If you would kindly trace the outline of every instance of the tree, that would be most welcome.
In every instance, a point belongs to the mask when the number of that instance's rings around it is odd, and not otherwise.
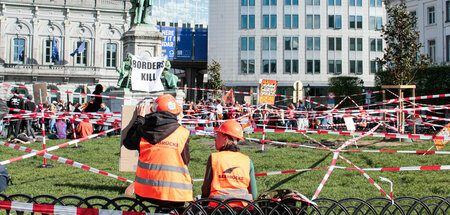
[[[377,62],[383,67],[383,71],[377,72],[376,77],[377,85],[405,85],[409,84],[413,81],[416,71],[425,67],[429,64],[428,56],[418,54],[422,45],[419,41],[419,34],[414,27],[417,21],[416,17],[406,11],[406,5],[403,3],[399,5],[386,5],[388,19],[388,23],[382,28],[383,38],[386,43],[385,53],[382,59],[377,58]]]
[[[329,92],[333,92],[336,96],[341,96],[348,95],[357,94],[362,92],[361,79],[357,77],[343,76],[339,76],[337,77],[333,77],[329,78]],[[354,104],[349,100],[346,100],[341,104],[341,108],[342,107],[354,106]],[[337,97],[336,100],[336,104],[338,104],[341,100],[345,98],[346,97]],[[356,102],[360,101],[360,97],[352,97]]]
[[[208,65],[207,71],[208,73],[208,80],[206,84],[207,89],[223,90],[226,88],[225,87],[222,80],[221,79],[221,73],[220,75],[221,66],[219,62],[213,59],[212,64]],[[221,95],[221,92],[215,92],[214,94],[217,96]]]

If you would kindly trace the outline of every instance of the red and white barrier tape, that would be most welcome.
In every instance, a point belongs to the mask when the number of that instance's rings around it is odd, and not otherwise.
[[[75,144],[85,140],[91,139],[101,135],[106,134],[113,131],[120,129],[120,127],[115,127],[117,128],[110,129],[106,131],[95,134],[93,134],[89,136],[75,140],[74,140],[58,145],[45,149],[25,155],[6,160],[0,162],[0,164],[4,165],[21,160],[27,159],[28,158],[33,157],[37,155],[42,155],[47,152],[48,152],[61,148]]]
[[[40,156],[66,164],[98,174],[103,175],[127,182],[132,183],[133,181],[118,176],[113,174],[102,171],[97,169],[78,162],[62,157],[53,155],[48,153],[43,153],[45,154],[37,154]],[[0,145],[3,145],[8,147],[11,148],[30,153],[37,152],[39,151],[37,150],[18,145],[10,143],[0,141]]]
[[[111,214],[118,215],[163,215],[160,213],[149,213],[139,212],[123,211],[102,209],[88,208],[84,208],[68,206],[53,205],[43,204],[38,204],[21,202],[13,201],[0,201],[0,209],[18,211],[32,213],[48,214],[69,215],[113,215]]]

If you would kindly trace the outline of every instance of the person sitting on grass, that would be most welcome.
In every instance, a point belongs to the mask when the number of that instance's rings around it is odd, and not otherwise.
[[[56,131],[55,134],[52,134],[47,137],[50,139],[66,139],[67,135],[67,126],[65,122],[61,119],[57,119],[59,120],[55,123],[55,127],[54,125]]]
[[[89,119],[85,118],[76,128],[77,138],[83,138],[89,136],[93,134],[93,126],[89,121]]]

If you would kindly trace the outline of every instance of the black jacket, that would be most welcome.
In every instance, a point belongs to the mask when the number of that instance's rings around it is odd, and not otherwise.
[[[123,144],[127,149],[132,150],[138,150],[139,152],[141,138],[143,138],[151,144],[155,144],[161,141],[167,137],[175,131],[179,126],[176,115],[166,111],[160,111],[153,113],[149,114],[144,117],[138,116],[132,126],[129,130],[123,142]],[[183,161],[187,166],[190,160],[189,143],[189,139],[188,139],[183,150],[181,154]]]

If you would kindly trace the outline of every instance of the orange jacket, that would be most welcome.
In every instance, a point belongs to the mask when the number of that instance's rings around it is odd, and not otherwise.
[[[247,156],[239,152],[225,151],[220,152],[216,152],[211,155],[211,160],[213,176],[211,187],[210,198],[214,198],[222,201],[233,198],[245,199],[251,201],[253,197],[249,194],[248,189],[250,182],[250,158]],[[232,202],[228,205],[232,207],[244,207],[248,204],[244,202]],[[211,206],[218,206],[212,202]]]
[[[143,138],[141,138],[140,147],[140,154],[136,173],[135,188],[135,193],[141,197],[150,198],[167,201],[182,202],[193,200],[192,182],[190,174],[187,167],[184,163],[181,154],[188,139],[189,135],[189,131],[185,128],[180,126],[171,134],[163,140],[155,144],[150,144]]]

